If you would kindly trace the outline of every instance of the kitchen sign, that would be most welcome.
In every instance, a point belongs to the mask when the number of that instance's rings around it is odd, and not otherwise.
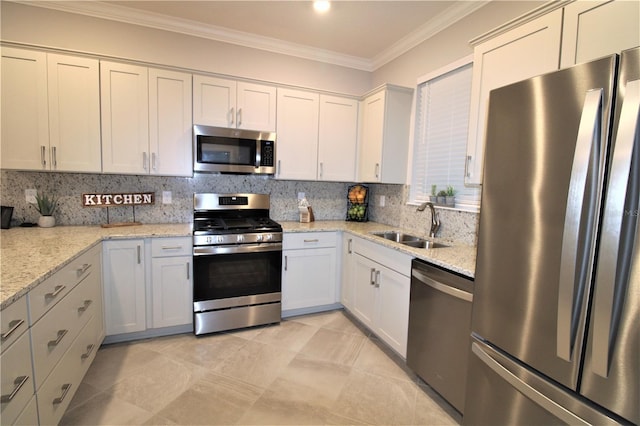
[[[148,192],[144,193],[125,193],[103,194],[82,194],[82,202],[84,207],[103,207],[126,206],[150,205],[155,203],[155,192]]]

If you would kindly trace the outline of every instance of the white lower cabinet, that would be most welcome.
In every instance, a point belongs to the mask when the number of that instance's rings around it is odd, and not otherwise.
[[[409,301],[410,295],[410,281],[411,257],[392,249],[352,236],[352,262],[351,277],[353,289],[353,297],[350,310],[363,324],[369,328],[401,356],[406,358]]]
[[[282,307],[283,311],[308,308],[310,313],[315,308],[335,305],[338,301],[338,273],[339,269],[337,261],[337,232],[312,232],[310,233],[298,233],[284,234],[283,241],[282,299]]]
[[[2,352],[0,356],[2,405],[0,413],[0,425],[33,425],[58,424],[95,356],[96,351],[104,339],[101,260],[101,245],[97,244],[72,260],[32,290],[24,297],[14,302],[2,311]]]
[[[103,257],[105,320],[106,336],[141,331],[146,330],[146,299],[145,295],[146,289],[144,242],[143,238],[134,240],[119,240],[107,241],[103,243]]]
[[[177,326],[184,327],[179,331],[188,331],[192,324],[192,237],[168,237],[160,238],[104,241],[104,289],[106,332],[109,342],[145,337],[145,332],[149,335],[171,334],[171,331],[150,333],[154,330]]]
[[[192,278],[192,243],[191,238],[156,238],[151,241],[152,249],[152,327],[157,328],[187,324],[191,324],[193,319]]]

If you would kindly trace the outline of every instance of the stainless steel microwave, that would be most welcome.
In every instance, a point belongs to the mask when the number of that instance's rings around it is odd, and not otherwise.
[[[232,173],[237,174],[275,174],[275,151],[276,133],[216,127],[201,125],[194,125],[194,172]]]

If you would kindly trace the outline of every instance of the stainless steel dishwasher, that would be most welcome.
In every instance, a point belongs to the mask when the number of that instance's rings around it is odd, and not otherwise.
[[[471,328],[471,313],[473,294],[473,280],[427,263],[418,259],[413,259],[412,267],[409,313],[407,364],[411,369],[462,414],[464,408],[466,380]]]

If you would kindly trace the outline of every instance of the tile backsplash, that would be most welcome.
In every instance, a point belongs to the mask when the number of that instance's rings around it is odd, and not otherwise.
[[[3,170],[0,174],[0,201],[2,205],[14,207],[12,226],[25,222],[37,222],[38,212],[25,201],[24,189],[34,189],[56,195],[59,199],[59,208],[55,215],[58,225],[96,225],[111,222],[132,221],[134,212],[131,206],[100,208],[82,206],[82,193],[156,192],[155,205],[135,207],[135,220],[144,223],[186,223],[192,220],[193,192],[236,193],[268,193],[271,197],[271,217],[278,221],[298,221],[297,194],[303,191],[313,208],[316,220],[344,220],[347,207],[347,188],[351,183],[299,181],[283,181],[264,176],[238,175],[196,174],[191,178],[144,176],[11,171]],[[415,206],[407,206],[408,187],[404,185],[371,184],[369,219],[392,226],[428,232],[430,220],[429,212],[416,212]],[[439,209],[442,226],[439,236],[475,245],[478,214]],[[171,191],[172,204],[162,204],[162,191]],[[385,196],[385,207],[377,206],[380,194]]]

